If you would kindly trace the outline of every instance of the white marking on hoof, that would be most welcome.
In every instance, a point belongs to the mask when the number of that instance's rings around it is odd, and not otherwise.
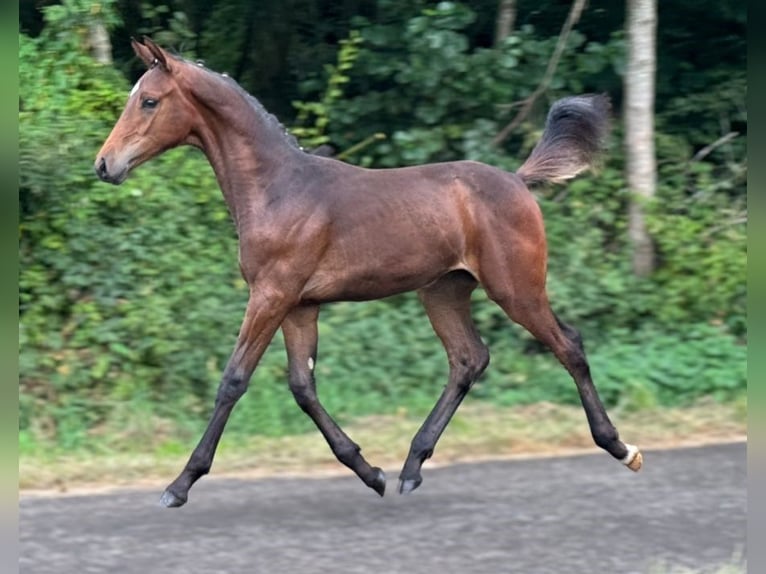
[[[129,96],[130,97],[132,97],[138,90],[141,82],[140,78],[135,84],[131,90]]]
[[[314,368],[314,359],[311,357],[309,357],[307,362],[309,370],[313,370]]]
[[[625,445],[628,451],[625,457],[621,458],[621,462],[629,468],[634,471],[640,470],[642,463],[642,455],[640,451],[637,446],[626,443]]]

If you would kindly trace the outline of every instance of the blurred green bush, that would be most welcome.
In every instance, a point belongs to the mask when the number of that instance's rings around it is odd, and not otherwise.
[[[20,438],[22,450],[47,445],[65,449],[120,445],[166,435],[195,440],[211,409],[217,382],[237,334],[248,291],[238,273],[236,236],[211,169],[199,151],[176,149],[138,170],[120,188],[99,183],[92,172],[94,157],[124,105],[130,83],[113,69],[96,64],[82,49],[89,4],[71,0],[46,10],[47,26],[37,39],[20,34],[19,185]],[[695,160],[693,154],[715,124],[697,106],[698,92],[676,98],[670,113],[658,119],[659,190],[655,201],[646,207],[660,263],[655,275],[643,280],[632,275],[625,216],[629,199],[622,173],[619,125],[608,158],[601,170],[561,188],[538,191],[549,234],[550,297],[557,315],[583,332],[597,385],[608,405],[682,404],[704,395],[727,401],[746,390],[745,161],[741,142]],[[323,122],[305,134],[346,148],[380,130],[391,135],[387,141],[367,147],[350,157],[353,163],[378,167],[462,158],[478,159],[513,170],[540,135],[543,117],[530,118],[504,147],[488,143],[503,125],[495,110],[532,92],[555,41],[524,27],[499,49],[471,49],[464,33],[475,15],[461,3],[442,3],[409,20],[404,30],[358,20],[361,39],[328,74],[349,76],[350,80],[327,84],[346,91],[300,108]],[[320,393],[329,411],[341,421],[365,414],[405,410],[421,416],[433,405],[447,378],[446,359],[414,294],[368,303],[342,303],[328,306],[321,315],[319,357],[316,370]],[[578,401],[572,381],[552,356],[477,291],[474,317],[492,352],[490,368],[470,397],[505,404]],[[285,434],[313,429],[287,391],[284,350],[277,335],[229,425],[231,433]],[[599,89],[603,77],[620,73],[624,46],[619,32],[600,45],[575,34],[549,97]],[[718,77],[704,92],[721,95],[712,114],[738,108],[737,78]],[[663,123],[693,110],[696,130],[687,140],[675,124],[663,131]]]

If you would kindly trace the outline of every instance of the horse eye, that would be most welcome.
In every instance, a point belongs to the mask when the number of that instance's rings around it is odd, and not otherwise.
[[[158,100],[149,98],[147,98],[142,101],[141,106],[142,108],[147,109],[152,109],[156,107],[158,103]]]

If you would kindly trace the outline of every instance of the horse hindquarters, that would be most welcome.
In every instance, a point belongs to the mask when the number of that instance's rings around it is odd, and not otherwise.
[[[478,276],[490,299],[499,305],[511,320],[521,325],[550,349],[574,379],[595,443],[636,472],[641,468],[642,456],[636,447],[622,442],[616,429],[609,419],[590,374],[590,370],[579,333],[575,329],[560,322],[551,309],[545,288],[547,261],[547,249],[541,212],[533,197],[528,192],[526,196],[515,193],[513,205],[500,213],[510,213],[504,225],[497,221],[492,235],[484,234]],[[499,220],[501,216],[495,212],[492,216]]]

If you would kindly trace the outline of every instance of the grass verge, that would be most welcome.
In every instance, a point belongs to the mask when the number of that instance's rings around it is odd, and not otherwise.
[[[520,407],[498,407],[483,403],[469,403],[462,406],[441,438],[434,455],[427,465],[434,466],[466,461],[521,456],[540,456],[599,450],[593,445],[582,408],[546,403]],[[193,446],[191,442],[187,447],[171,449],[138,444],[130,452],[84,453],[57,453],[46,451],[21,455],[19,461],[19,489],[23,492],[54,493],[91,491],[114,487],[163,486],[181,470]],[[609,411],[623,438],[646,450],[744,439],[747,433],[747,404],[746,397],[725,405],[708,401],[684,408],[656,408],[634,411],[613,408]],[[259,436],[247,437],[223,435],[212,471],[213,476],[257,476],[293,475],[322,476],[348,472],[334,457],[318,431],[307,434],[276,438]],[[362,447],[366,457],[371,463],[396,472],[406,457],[410,440],[423,421],[403,414],[366,417],[344,427],[349,435]]]
[[[657,562],[651,565],[647,574],[747,574],[747,564],[746,559],[741,551],[737,551],[728,562],[702,569],[689,568],[681,566],[672,566],[664,561]]]

